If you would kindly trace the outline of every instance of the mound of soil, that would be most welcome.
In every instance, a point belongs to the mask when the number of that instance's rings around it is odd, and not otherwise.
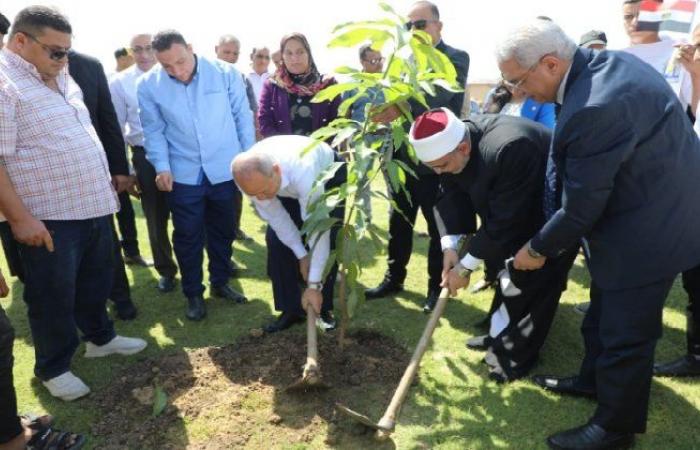
[[[368,330],[352,333],[341,353],[334,335],[319,335],[319,357],[323,380],[331,385],[326,391],[288,392],[284,389],[300,378],[306,355],[306,340],[303,334],[280,333],[261,336],[253,331],[230,346],[201,348],[142,361],[131,366],[115,377],[115,381],[95,397],[100,413],[92,427],[92,433],[100,442],[101,449],[149,449],[292,448],[297,444],[315,447],[355,447],[358,439],[367,439],[367,444],[376,447],[369,433],[365,429],[337,416],[333,403],[339,402],[355,407],[376,405],[372,413],[381,415],[410,358],[407,351],[385,336]],[[167,405],[159,415],[154,415],[154,404],[163,400],[163,392],[167,398]]]

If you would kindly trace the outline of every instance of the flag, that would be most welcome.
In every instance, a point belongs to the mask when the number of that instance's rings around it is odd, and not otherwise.
[[[637,20],[637,31],[652,31],[659,32],[663,18],[662,2],[651,0],[642,0],[640,4],[639,14]]]
[[[697,2],[694,0],[678,0],[671,3],[669,7],[662,12],[662,22],[660,26],[660,31],[665,31],[677,33],[690,33],[692,25]]]

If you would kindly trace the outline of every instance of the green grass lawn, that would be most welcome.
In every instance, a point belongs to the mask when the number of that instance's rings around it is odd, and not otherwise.
[[[462,293],[459,298],[450,301],[421,367],[420,384],[412,390],[402,410],[394,437],[395,447],[401,449],[482,449],[501,448],[524,449],[545,448],[544,440],[547,435],[582,423],[594,412],[595,404],[586,400],[562,398],[544,392],[526,380],[502,386],[488,380],[485,368],[480,362],[481,354],[465,349],[466,338],[480,333],[473,325],[488,309],[492,293],[473,295]],[[233,306],[215,298],[208,303],[209,317],[201,323],[190,323],[183,318],[185,301],[180,291],[162,296],[155,288],[156,271],[140,268],[128,268],[133,298],[141,313],[134,322],[116,322],[117,332],[124,335],[145,337],[150,346],[140,355],[90,360],[82,358],[82,345],[73,361],[73,370],[96,392],[111,382],[120,369],[143,358],[183,349],[231,343],[240,335],[270,319],[273,313],[271,287],[266,274],[263,226],[246,201],[242,228],[256,239],[254,243],[235,243],[234,258],[247,270],[233,283],[253,301],[243,306]],[[47,412],[56,416],[60,428],[88,433],[97,408],[89,398],[71,403],[53,399],[33,376],[33,351],[20,282],[10,279],[12,290],[10,298],[1,300],[16,330],[14,376],[21,411]],[[697,433],[700,423],[700,382],[692,380],[653,380],[647,435],[638,439],[637,449],[700,449]],[[405,292],[393,300],[380,300],[361,305],[352,326],[381,330],[412,352],[427,319],[420,309],[426,288],[426,263],[427,239],[416,236]],[[582,343],[579,331],[581,317],[572,309],[576,303],[587,298],[588,275],[581,261],[577,261],[536,372],[568,374],[576,371],[582,355]],[[668,301],[664,317],[664,336],[658,345],[657,358],[665,360],[685,353],[685,294],[677,281]],[[385,268],[385,255],[377,255],[365,268],[361,280],[368,287],[381,281]],[[367,398],[358,401],[358,409],[378,419],[386,406]],[[141,253],[150,257],[145,222],[136,202]],[[374,201],[374,217],[377,224],[386,228],[389,206],[379,200]],[[204,439],[209,431],[204,424],[184,422],[185,434]],[[290,444],[287,448],[324,448],[322,437],[309,444]],[[266,448],[264,436],[255,436],[250,442],[260,442],[260,448]],[[425,222],[420,217],[416,229],[425,230]],[[92,438],[92,447],[99,448],[99,442]],[[471,281],[477,281],[482,274],[476,273]],[[303,332],[302,326],[291,332]],[[8,274],[2,259],[3,273]],[[396,386],[386,386],[388,392]]]

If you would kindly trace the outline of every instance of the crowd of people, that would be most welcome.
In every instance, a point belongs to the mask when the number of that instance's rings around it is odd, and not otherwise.
[[[586,352],[578,374],[567,377],[535,374],[532,382],[551,392],[594,399],[598,406],[588,423],[550,436],[546,441],[552,449],[623,449],[645,431],[652,376],[700,376],[700,139],[700,121],[695,121],[700,95],[700,28],[690,34],[690,44],[679,44],[639,17],[645,0],[622,0],[621,17],[631,44],[621,51],[608,51],[605,32],[592,30],[575,43],[551,18],[537,17],[518,28],[499,44],[495,58],[503,78],[479,107],[462,93],[440,88],[426,97],[428,108],[417,102],[385,105],[381,90],[369,90],[350,107],[348,118],[388,125],[407,110],[414,117],[407,134],[418,161],[410,157],[408,144],[395,149],[384,135],[378,151],[391,153],[415,172],[402,190],[388,189],[391,197],[386,272],[380,284],[365,291],[367,301],[390,298],[402,291],[413,249],[414,226],[419,208],[428,225],[428,272],[423,310],[431,313],[443,287],[453,295],[470,286],[471,273],[483,267],[484,277],[471,290],[493,289],[492,306],[482,322],[485,334],[468,339],[467,347],[483,353],[490,378],[501,384],[528,376],[536,365],[576,257],[582,252],[591,275],[590,302],[576,306],[585,315],[581,329]],[[337,80],[319,72],[306,37],[299,32],[283,36],[277,49],[257,46],[250,52],[250,72],[237,71],[241,41],[228,33],[213,44],[216,60],[197,54],[179,31],[140,32],[114,54],[118,72],[108,77],[99,61],[72,49],[72,26],[56,8],[32,5],[19,12],[12,23],[0,14],[0,201],[0,234],[10,273],[21,281],[35,353],[34,373],[52,396],[70,402],[91,392],[70,366],[82,338],[87,359],[140,352],[148,345],[143,339],[118,335],[106,305],[111,299],[116,320],[134,320],[139,316],[124,265],[152,266],[159,276],[155,289],[168,294],[181,285],[186,319],[201,322],[207,316],[203,264],[206,248],[209,294],[239,306],[248,299],[228,284],[241,273],[232,257],[233,241],[250,239],[240,227],[244,195],[266,224],[267,269],[278,317],[263,329],[276,334],[301,322],[312,308],[322,329],[334,330],[333,303],[337,264],[324,271],[335,244],[336,228],[304,237],[302,227],[316,198],[348,181],[344,166],[317,189],[313,182],[344,157],[341,151],[308,136],[339,117],[339,104],[356,93],[316,103],[311,98]],[[86,437],[53,429],[51,417],[18,416],[12,375],[14,330],[0,307],[0,449],[46,448],[77,449]],[[674,280],[680,273],[688,296],[687,354],[672,362],[654,365],[654,347],[661,337],[663,305]],[[468,86],[469,54],[444,42],[438,5],[418,0],[407,12],[407,30],[417,30],[454,64],[459,85]],[[132,198],[141,201],[153,262],[140,255]],[[368,74],[383,71],[382,49],[361,45],[358,62]],[[330,217],[343,218],[344,204],[328,212]],[[0,297],[10,292],[0,273]]]

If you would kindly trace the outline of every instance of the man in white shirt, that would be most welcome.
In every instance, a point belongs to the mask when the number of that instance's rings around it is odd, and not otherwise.
[[[333,300],[333,290],[338,264],[334,264],[324,282],[322,278],[330,250],[334,247],[336,229],[311,235],[308,240],[311,256],[303,241],[300,231],[309,214],[307,209],[321,194],[321,188],[314,189],[314,183],[321,174],[332,168],[336,158],[332,149],[323,142],[302,155],[301,153],[313,143],[313,139],[304,136],[286,135],[270,137],[259,142],[248,151],[240,154],[233,160],[232,170],[234,178],[241,191],[251,198],[260,216],[269,223],[266,238],[268,250],[268,274],[272,280],[275,309],[283,312],[275,322],[265,327],[266,331],[271,333],[283,330],[302,320],[308,304],[321,316],[324,328],[329,329],[335,326],[332,314]],[[340,185],[345,179],[345,167],[341,166],[323,188],[327,189]],[[344,206],[338,206],[330,213],[341,222],[344,216]],[[299,273],[307,285],[302,295],[299,285]],[[291,206],[292,214],[288,213],[284,206]]]
[[[261,92],[265,81],[269,78],[270,74],[268,71],[270,60],[270,53],[268,47],[261,47],[257,48],[253,48],[251,55],[251,65],[253,70],[247,75],[247,79],[251,86],[252,86],[255,97],[257,103],[259,103]]]
[[[117,117],[126,141],[132,150],[132,162],[138,181],[136,194],[140,197],[147,224],[149,239],[155,267],[160,276],[157,288],[162,292],[169,292],[175,289],[175,277],[177,269],[168,232],[169,212],[165,192],[159,190],[155,184],[156,173],[152,164],[146,159],[143,132],[138,112],[139,108],[136,91],[137,81],[142,74],[150,70],[157,63],[151,44],[151,34],[137,34],[131,40],[130,47],[136,63],[126,70],[116,75],[110,82],[110,90]]]

